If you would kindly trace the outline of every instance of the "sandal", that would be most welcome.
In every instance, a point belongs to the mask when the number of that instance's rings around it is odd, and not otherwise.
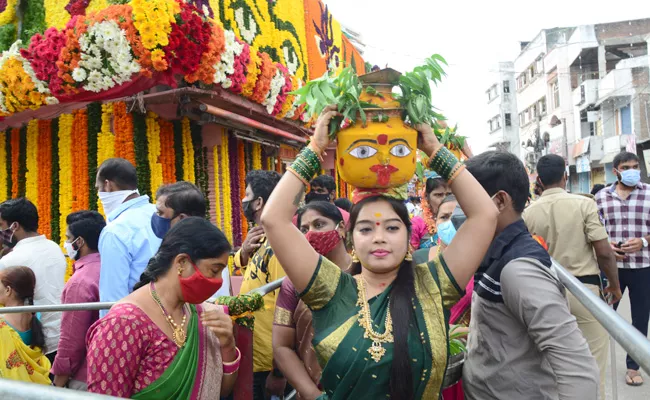
[[[632,386],[640,386],[644,384],[643,378],[638,370],[628,370],[625,377],[626,383],[627,385]]]

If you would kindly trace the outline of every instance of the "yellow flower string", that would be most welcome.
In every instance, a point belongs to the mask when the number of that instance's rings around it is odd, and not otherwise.
[[[73,176],[72,165],[71,142],[72,129],[74,117],[70,114],[64,114],[59,117],[59,130],[58,134],[59,144],[58,150],[59,162],[59,181],[60,233],[60,243],[62,250],[66,237],[65,235],[67,230],[66,218],[72,211],[73,194],[72,185]],[[68,266],[66,271],[65,282],[72,276],[72,261],[68,258]]]
[[[7,160],[6,137],[7,133],[3,131],[0,134],[0,202],[7,200],[7,183],[8,179],[6,165]]]
[[[27,124],[26,145],[26,154],[25,197],[34,203],[39,211],[46,204],[39,204],[38,201],[38,120],[32,120]]]
[[[188,118],[184,117],[182,121],[182,137],[183,159],[183,180],[195,183],[194,160],[194,151],[191,136],[190,122]]]
[[[163,171],[162,164],[160,164],[159,159],[161,151],[160,142],[160,126],[158,122],[158,117],[154,112],[149,112],[146,119],[148,147],[148,157],[150,169],[150,179],[152,199],[155,203],[155,194],[157,190],[163,183]]]
[[[102,123],[101,130],[97,138],[97,167],[99,167],[106,159],[114,157],[114,142],[115,138],[113,133],[111,124],[113,112],[113,103],[102,104]],[[98,200],[97,202],[98,206],[98,211],[105,216],[102,203]]]
[[[232,214],[231,189],[231,177],[229,165],[228,143],[229,139],[227,131],[224,128],[222,136],[220,160],[223,190],[222,191],[222,196],[224,213],[223,217],[224,223],[223,229],[227,239],[232,243],[233,239]]]
[[[218,227],[222,228],[222,222],[221,205],[223,200],[221,191],[219,187],[219,182],[221,174],[220,167],[220,150],[219,146],[214,145],[213,150],[214,185],[215,201],[215,220]]]
[[[261,145],[258,143],[253,143],[252,154],[252,166],[254,170],[261,170],[262,168],[262,156]]]

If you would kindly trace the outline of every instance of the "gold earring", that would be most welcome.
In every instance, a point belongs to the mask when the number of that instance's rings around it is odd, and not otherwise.
[[[411,250],[408,250],[405,256],[404,260],[407,261],[412,261],[413,259],[413,258]]]
[[[360,261],[357,255],[356,254],[355,250],[353,248],[352,252],[351,257],[352,255],[352,262],[355,263],[359,263]]]
[[[178,267],[178,274],[179,276],[182,275],[183,270],[182,267]]]

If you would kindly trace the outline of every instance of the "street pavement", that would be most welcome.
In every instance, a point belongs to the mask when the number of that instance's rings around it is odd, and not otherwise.
[[[606,387],[606,400],[650,400],[650,378],[647,373],[643,373],[645,384],[639,387],[632,387],[625,384],[625,379],[626,365],[625,361],[626,353],[620,345],[616,344],[616,381],[618,397],[613,396],[612,391],[611,357],[608,364]],[[617,312],[626,320],[631,323],[630,306],[629,298],[626,291]]]

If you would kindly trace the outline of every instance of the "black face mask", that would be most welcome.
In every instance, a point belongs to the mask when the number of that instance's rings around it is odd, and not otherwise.
[[[243,211],[244,215],[248,222],[254,222],[255,220],[255,212],[256,212],[253,208],[252,203],[256,200],[251,200],[247,201],[242,201]]]
[[[308,204],[315,201],[319,201],[330,202],[330,195],[328,194],[322,194],[314,192],[309,192],[305,197],[305,203]]]

